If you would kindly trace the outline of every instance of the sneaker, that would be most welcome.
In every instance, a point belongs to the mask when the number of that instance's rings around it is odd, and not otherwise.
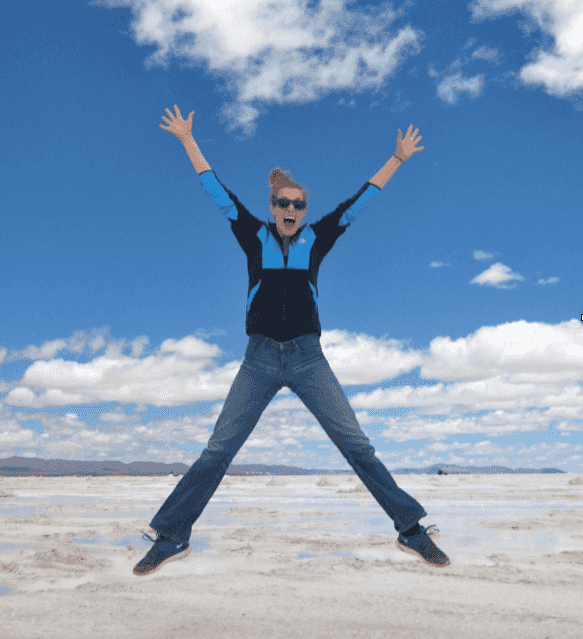
[[[451,563],[449,559],[433,542],[429,536],[440,531],[433,525],[426,528],[419,523],[420,530],[417,534],[407,537],[399,534],[397,542],[397,546],[403,551],[420,557],[427,563],[433,566],[440,567],[445,567]]]
[[[155,540],[149,534],[144,533],[143,538],[154,542],[154,546],[152,547],[141,561],[137,563],[133,570],[134,574],[139,576],[151,574],[156,571],[168,562],[182,558],[188,555],[191,551],[190,545],[187,543],[178,544],[158,533]]]

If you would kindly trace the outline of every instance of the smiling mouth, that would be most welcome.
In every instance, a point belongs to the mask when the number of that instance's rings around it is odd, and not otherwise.
[[[295,219],[291,218],[285,218],[284,220],[284,224],[287,226],[291,226],[295,223]]]

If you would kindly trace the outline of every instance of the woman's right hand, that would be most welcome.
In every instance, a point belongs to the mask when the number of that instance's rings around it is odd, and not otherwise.
[[[161,124],[159,126],[163,129],[169,131],[178,138],[182,143],[191,133],[192,117],[195,111],[192,111],[189,115],[187,120],[182,119],[178,106],[174,105],[177,114],[176,118],[167,107],[165,110],[169,116],[170,120],[164,116],[161,116],[164,121],[170,125],[166,127]]]

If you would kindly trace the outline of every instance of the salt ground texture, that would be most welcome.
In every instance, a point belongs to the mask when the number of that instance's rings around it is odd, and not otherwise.
[[[193,552],[183,560],[171,562],[153,575],[138,577],[131,570],[153,544],[142,539],[142,530],[155,537],[148,523],[181,477],[0,477],[0,624],[2,639],[89,639],[105,637],[145,639],[280,639],[431,639],[448,638],[579,639],[583,638],[583,475],[458,475],[434,476],[394,475],[397,484],[421,502],[428,514],[420,524],[435,524],[440,532],[431,538],[450,557],[451,565],[438,569],[396,548],[397,535],[392,522],[356,476],[343,475],[226,477],[194,527],[190,541]]]

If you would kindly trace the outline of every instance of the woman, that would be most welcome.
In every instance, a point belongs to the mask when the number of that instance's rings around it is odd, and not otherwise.
[[[232,385],[207,447],[170,494],[150,524],[157,534],[152,548],[133,570],[136,575],[150,574],[169,561],[186,556],[190,551],[189,541],[193,525],[218,487],[230,464],[253,430],[265,408],[283,386],[290,388],[312,413],[362,481],[391,519],[398,533],[398,547],[419,556],[432,565],[443,567],[451,562],[435,545],[428,535],[435,533],[417,523],[427,515],[421,504],[398,487],[358,424],[354,413],[320,346],[321,329],[318,314],[317,276],[321,262],[347,228],[370,204],[402,162],[425,147],[414,148],[421,138],[413,139],[411,124],[404,141],[399,129],[396,155],[354,195],[316,223],[300,225],[307,212],[306,191],[278,168],[270,174],[271,210],[276,222],[267,224],[253,216],[219,180],[191,136],[192,114],[185,122],[175,104],[176,117],[166,108],[169,118],[162,117],[169,127],[159,126],[181,139],[207,194],[229,221],[235,237],[247,256],[249,279],[246,325],[249,342],[242,365]]]

